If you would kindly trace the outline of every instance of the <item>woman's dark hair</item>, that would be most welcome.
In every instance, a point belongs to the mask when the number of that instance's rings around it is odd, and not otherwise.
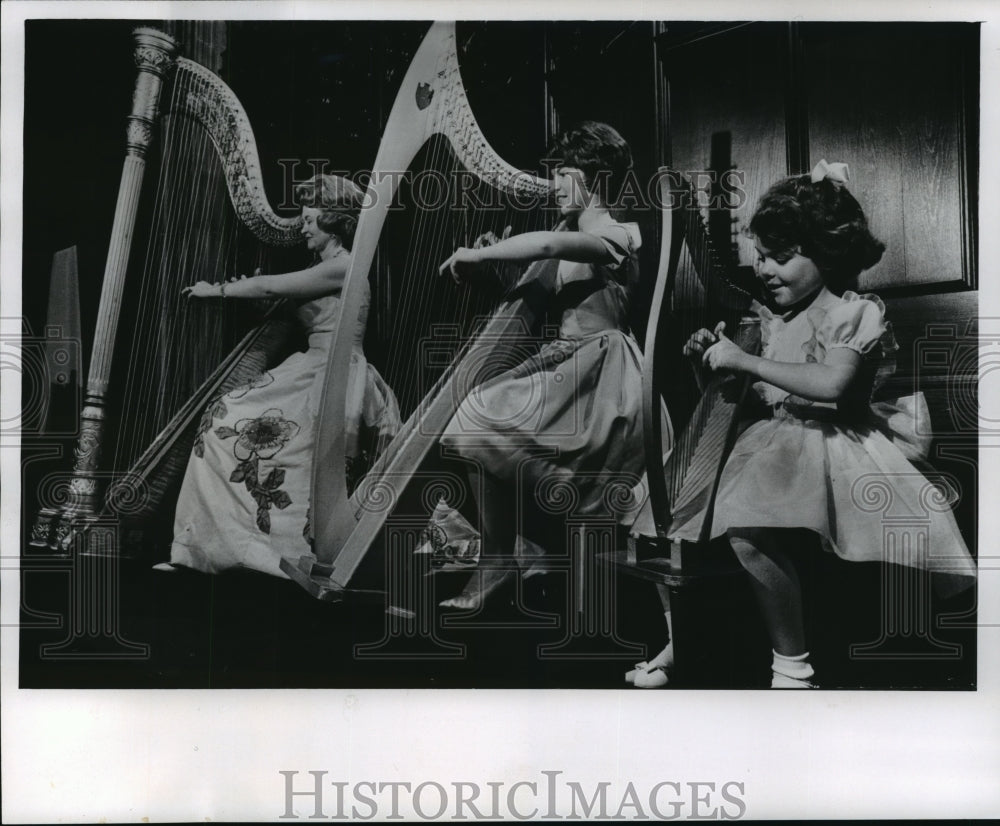
[[[311,179],[297,185],[294,190],[295,199],[299,206],[317,208],[321,210],[316,222],[320,229],[329,234],[336,235],[346,249],[351,250],[357,223],[357,219],[364,200],[364,194],[361,189],[348,179],[337,175],[317,175]]]
[[[591,121],[585,121],[562,133],[555,141],[549,151],[549,161],[557,166],[566,166],[580,169],[585,175],[588,188],[597,193],[606,204],[613,205],[617,200],[627,174],[633,164],[631,151],[627,142],[616,130],[607,124]]]
[[[853,286],[860,272],[871,267],[881,259],[886,246],[871,234],[863,209],[846,187],[825,178],[815,183],[808,174],[783,179],[771,186],[761,199],[749,224],[749,231],[771,252],[784,252],[797,248],[817,265],[828,288],[838,294]]]

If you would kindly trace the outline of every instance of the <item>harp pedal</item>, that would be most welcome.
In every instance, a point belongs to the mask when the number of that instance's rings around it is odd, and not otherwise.
[[[279,567],[287,576],[310,594],[313,598],[327,602],[385,602],[386,591],[374,589],[347,588],[337,584],[331,578],[334,566],[321,563],[310,553],[300,557],[297,563],[285,558],[280,561]]]
[[[672,568],[687,577],[698,578],[725,576],[742,573],[743,569],[736,558],[726,538],[721,536],[716,540],[705,542],[694,542],[682,540],[672,542],[670,557]]]
[[[670,540],[645,536],[635,537],[629,536],[627,550],[597,555],[599,561],[616,569],[619,573],[629,577],[650,581],[674,587],[681,587],[705,579],[742,573],[743,569],[725,539],[706,543]]]
[[[344,589],[334,585],[330,578],[332,573],[332,566],[320,564],[314,555],[307,554],[300,557],[297,564],[286,558],[281,559],[279,565],[281,570],[291,579],[316,599],[331,602],[343,602],[345,597]]]

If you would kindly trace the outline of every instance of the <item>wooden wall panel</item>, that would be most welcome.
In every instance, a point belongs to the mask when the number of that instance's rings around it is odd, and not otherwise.
[[[963,281],[962,171],[959,147],[963,138],[962,81],[956,40],[931,26],[892,27],[869,24],[863,27],[820,24],[802,27],[811,165],[821,159],[847,162],[851,169],[851,188],[869,215],[873,232],[888,245],[883,261],[862,277],[861,288],[873,290],[903,286],[959,284]]]
[[[785,77],[787,26],[783,24],[750,24],[707,33],[670,25],[661,46],[670,99],[669,145],[672,157],[663,160],[683,172],[709,169],[713,134],[731,135],[731,164],[745,177],[742,201],[732,212],[740,265],[752,265],[754,253],[752,241],[740,232],[749,219],[761,194],[770,184],[786,174]],[[679,282],[687,273],[678,272]]]
[[[923,391],[928,399],[937,454],[955,444],[974,445],[976,422],[970,411],[977,387],[976,361],[969,357],[978,301],[975,270],[976,128],[978,31],[971,25],[797,24],[688,24],[682,27],[668,23],[659,43],[669,90],[669,163],[678,170],[707,169],[713,134],[731,134],[733,165],[746,173],[747,202],[733,213],[745,225],[763,191],[782,175],[807,171],[821,158],[851,165],[851,188],[870,217],[874,231],[889,247],[883,261],[861,278],[860,289],[882,293],[900,345],[896,374],[881,391],[883,398]],[[974,465],[955,461],[947,468],[965,489],[974,490]],[[698,308],[702,296],[696,288],[675,300],[675,309]],[[942,350],[946,368],[922,363],[922,347]],[[677,282],[694,282],[688,257],[681,256]],[[752,263],[750,240],[740,240],[739,264]],[[974,523],[966,523],[966,533],[974,538]],[[674,339],[682,341],[687,331],[679,331]]]
[[[967,352],[976,335],[978,311],[978,294],[975,290],[955,293],[890,299],[886,301],[886,315],[893,325],[895,336],[901,347],[896,355],[897,367],[895,377],[889,382],[893,394],[904,395],[919,389],[927,390],[959,379],[959,374],[975,381],[977,374],[977,363]],[[933,358],[921,357],[921,351],[930,347],[938,352],[949,354]],[[951,341],[946,331],[954,331],[955,338]]]

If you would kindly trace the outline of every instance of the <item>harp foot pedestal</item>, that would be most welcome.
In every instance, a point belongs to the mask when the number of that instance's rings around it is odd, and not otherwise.
[[[29,546],[33,548],[52,550],[56,550],[56,530],[60,517],[60,510],[53,508],[44,508],[39,513],[33,526]]]
[[[714,545],[683,544],[643,537],[638,539],[630,538],[628,550],[599,554],[596,561],[611,568],[623,580],[638,580],[650,583],[655,587],[664,610],[670,613],[674,659],[670,680],[670,687],[739,687],[752,683],[752,673],[744,668],[742,661],[753,644],[746,640],[746,618],[756,616],[756,609],[741,567],[726,543]]]
[[[96,515],[68,515],[58,510],[46,509],[40,512],[32,531],[29,547],[48,550],[58,556],[68,557],[80,555],[105,557],[134,558],[137,554],[129,542],[126,529],[117,518],[109,518]]]
[[[291,579],[316,599],[327,602],[360,602],[377,603],[384,602],[386,595],[384,591],[346,588],[335,583],[332,579],[333,566],[320,563],[313,555],[303,555],[296,563],[284,558],[279,564],[282,571]]]

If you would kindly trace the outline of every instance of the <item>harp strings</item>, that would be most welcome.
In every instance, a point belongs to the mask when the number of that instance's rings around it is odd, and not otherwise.
[[[541,227],[546,219],[542,209],[521,209],[508,191],[518,185],[511,178],[512,169],[492,150],[475,120],[463,87],[452,35],[436,57],[435,83],[429,111],[420,117],[423,131],[397,194],[406,214],[391,211],[379,239],[377,258],[379,265],[370,273],[376,329],[366,342],[366,355],[374,361],[397,396],[404,420],[421,411],[429,392],[464,351],[466,338],[473,332],[473,322],[490,316],[502,294],[499,284],[454,285],[449,274],[439,275],[438,267],[457,247],[472,246],[479,236],[491,230],[499,236],[508,225],[514,234]],[[526,186],[527,190],[538,189],[537,181]],[[482,280],[492,281],[488,267]],[[403,170],[379,170],[383,173],[398,173]]]
[[[680,277],[676,281],[673,297],[676,318],[684,341],[693,332],[702,327],[711,328],[715,320],[709,317],[711,311],[710,290],[703,286],[699,273],[707,273],[713,261],[713,249],[693,191],[687,190],[692,199],[681,201],[687,254],[680,259],[678,267]],[[699,461],[699,447],[724,439],[727,424],[721,417],[713,416],[714,387],[709,386],[695,404],[687,424],[676,443],[667,470],[667,485],[671,508],[676,509],[684,505],[684,492],[692,493],[703,488],[717,468],[711,461]]]
[[[236,274],[237,259],[250,233],[241,230],[230,204],[224,171],[215,147],[200,124],[180,104],[190,95],[201,95],[204,79],[178,70],[161,128],[159,171],[152,202],[149,238],[134,300],[126,305],[133,327],[125,358],[120,427],[116,436],[114,468],[128,467],[234,345],[239,335],[238,311],[231,302],[184,299],[180,288],[198,281],[227,280]]]
[[[382,243],[392,279],[390,306],[386,315],[390,321],[385,338],[386,368],[384,375],[399,399],[404,417],[414,412],[445,369],[444,355],[450,345],[458,346],[471,333],[472,322],[488,315],[500,293],[489,284],[454,285],[449,273],[439,275],[438,266],[460,246],[472,246],[478,237],[491,230],[499,236],[508,225],[514,233],[539,227],[539,217],[520,209],[487,183],[475,178],[462,164],[452,147],[476,136],[476,131],[467,127],[463,134],[454,135],[455,124],[433,123],[432,132],[409,175],[411,186],[401,187],[401,196],[412,216],[411,232],[407,233],[405,247],[392,243],[393,232]],[[491,277],[487,270],[482,278],[489,283]]]

